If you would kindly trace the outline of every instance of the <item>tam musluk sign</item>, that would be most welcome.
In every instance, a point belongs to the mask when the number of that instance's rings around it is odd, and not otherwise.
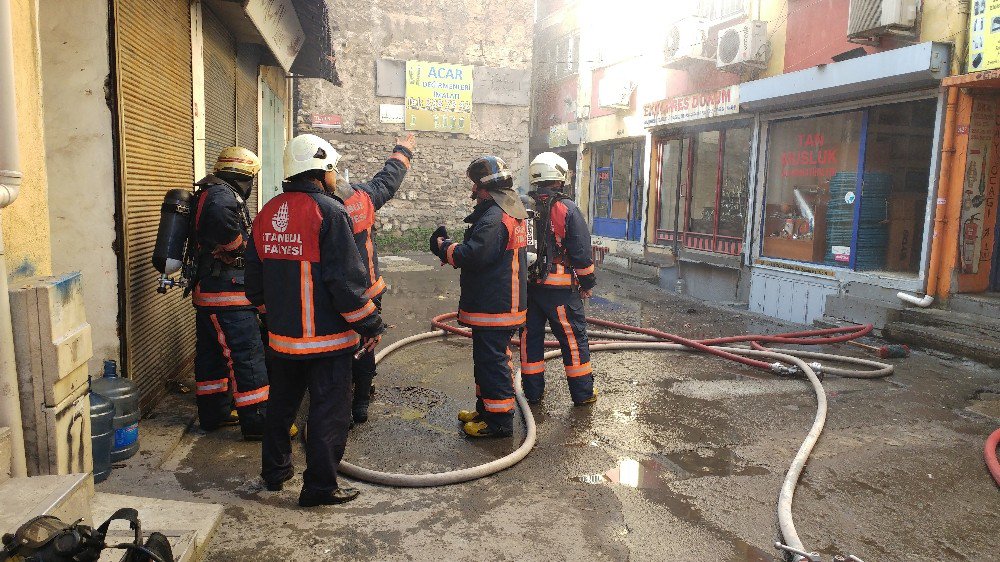
[[[473,67],[469,65],[460,65],[422,61],[406,61],[405,101],[405,130],[446,132],[453,133],[469,133],[471,129],[473,83]]]

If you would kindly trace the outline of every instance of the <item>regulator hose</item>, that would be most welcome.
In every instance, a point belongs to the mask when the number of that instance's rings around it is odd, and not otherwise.
[[[587,323],[619,331],[591,331],[591,335],[607,339],[596,340],[590,343],[591,352],[633,350],[702,352],[781,374],[803,374],[809,381],[816,396],[817,408],[813,423],[797,452],[786,474],[779,494],[777,514],[781,534],[787,546],[798,551],[805,551],[794,525],[791,509],[796,485],[810,454],[824,427],[827,411],[827,399],[817,371],[821,366],[817,363],[808,364],[804,359],[819,359],[863,366],[869,370],[845,369],[822,366],[823,371],[845,377],[872,378],[888,376],[893,372],[893,365],[864,359],[798,350],[764,348],[760,342],[805,345],[840,343],[866,335],[873,329],[871,325],[855,326],[770,335],[751,335],[695,340],[657,330],[636,327],[588,317]],[[520,368],[515,368],[515,397],[526,428],[525,440],[514,452],[490,462],[462,469],[426,474],[408,474],[377,471],[342,461],[338,469],[344,475],[371,483],[397,487],[426,487],[448,485],[474,480],[499,472],[523,460],[534,446],[537,439],[537,429],[527,401],[522,393]],[[451,313],[435,317],[431,322],[435,330],[408,337],[389,345],[376,355],[376,364],[403,347],[453,334],[471,338],[471,331],[447,323],[458,315]],[[987,443],[987,454],[992,441],[993,462],[996,463],[996,448],[1000,438],[999,429]],[[991,470],[1000,484],[1000,466],[994,466],[987,457]],[[558,349],[545,353],[544,360],[559,357],[562,352]],[[558,342],[546,340],[546,347],[558,347]],[[753,348],[730,346],[748,342]]]

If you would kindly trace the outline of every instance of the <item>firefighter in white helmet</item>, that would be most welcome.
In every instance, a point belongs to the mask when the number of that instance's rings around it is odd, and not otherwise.
[[[368,271],[356,248],[352,222],[341,199],[336,196],[338,153],[326,140],[307,133],[293,138],[285,147],[283,192],[269,201],[254,219],[252,239],[247,249],[247,296],[252,303],[266,308],[267,316],[272,392],[262,450],[262,476],[269,490],[279,490],[294,473],[289,432],[305,391],[310,392],[309,427],[306,439],[307,463],[298,505],[305,507],[343,503],[358,497],[357,489],[338,487],[336,470],[343,455],[351,418],[352,356],[360,347],[369,352],[375,348],[385,328],[376,306],[366,293],[371,285]]]
[[[528,268],[528,306],[525,329],[521,338],[521,364],[523,389],[528,402],[537,403],[543,398],[545,383],[544,377],[545,369],[544,353],[545,323],[549,324],[562,349],[562,356],[572,401],[579,406],[594,403],[597,397],[591,365],[585,315],[582,300],[591,296],[596,280],[589,229],[579,208],[564,192],[569,171],[566,160],[551,152],[543,152],[529,164],[530,196],[536,201],[534,222],[537,259]]]

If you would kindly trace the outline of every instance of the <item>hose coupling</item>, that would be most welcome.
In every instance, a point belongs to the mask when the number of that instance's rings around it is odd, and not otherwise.
[[[818,377],[822,378],[823,368],[822,364],[818,362],[813,362],[808,365],[814,372]]]
[[[796,561],[801,560],[805,560],[809,562],[823,562],[818,552],[807,552],[785,545],[780,542],[775,542],[774,546],[778,549],[797,556]]]
[[[777,361],[771,364],[771,371],[780,376],[792,377],[801,373],[801,370],[796,366],[789,366]]]

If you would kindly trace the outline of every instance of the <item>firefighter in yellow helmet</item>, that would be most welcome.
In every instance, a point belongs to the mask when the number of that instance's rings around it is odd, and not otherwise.
[[[223,426],[240,424],[245,440],[262,439],[269,389],[256,307],[247,299],[244,288],[244,253],[250,234],[250,217],[246,202],[251,193],[253,178],[260,172],[261,162],[252,151],[234,146],[222,149],[211,173],[195,184],[196,188],[189,247],[195,268],[188,290],[193,290],[193,303],[196,309],[196,356],[195,360],[196,396],[201,428],[210,431]]]

